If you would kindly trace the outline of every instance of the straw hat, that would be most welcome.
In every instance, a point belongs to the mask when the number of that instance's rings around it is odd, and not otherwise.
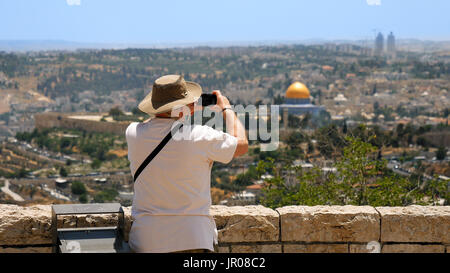
[[[202,93],[202,89],[200,85],[193,82],[185,81],[182,75],[165,75],[155,80],[152,91],[141,101],[138,107],[141,111],[152,115],[167,112],[172,110],[175,108],[190,104],[198,100]]]

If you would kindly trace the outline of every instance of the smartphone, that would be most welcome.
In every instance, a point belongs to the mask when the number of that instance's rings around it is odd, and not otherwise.
[[[214,94],[202,94],[201,97],[201,102],[203,107],[212,105],[216,105],[217,103],[217,96]]]

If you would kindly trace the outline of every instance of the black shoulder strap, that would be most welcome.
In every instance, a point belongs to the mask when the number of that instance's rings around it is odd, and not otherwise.
[[[183,125],[181,122],[179,126],[178,124],[174,129],[169,132],[161,142],[147,157],[139,167],[134,175],[134,182],[135,182],[140,174],[145,168],[153,159],[163,148],[169,141],[172,137],[174,133],[180,129]]]

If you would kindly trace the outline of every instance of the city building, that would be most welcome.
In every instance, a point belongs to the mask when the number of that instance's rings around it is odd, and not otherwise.
[[[384,38],[381,32],[379,32],[375,40],[375,52],[374,50],[375,55],[382,55],[382,54],[384,50]]]
[[[333,99],[336,104],[341,104],[339,103],[347,102],[348,99],[341,93],[340,93],[335,97],[333,98],[335,99]]]
[[[326,109],[322,106],[313,105],[311,102],[311,98],[309,89],[302,83],[297,81],[291,84],[286,91],[285,100],[284,104],[280,105],[280,109],[281,113],[285,113],[295,115],[302,115],[308,113],[312,114],[313,116],[317,116],[320,112]]]
[[[387,38],[387,51],[389,55],[395,56],[396,51],[395,46],[395,37],[391,31]]]

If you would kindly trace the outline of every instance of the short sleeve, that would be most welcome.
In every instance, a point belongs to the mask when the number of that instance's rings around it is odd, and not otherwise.
[[[225,164],[230,162],[233,158],[237,145],[237,138],[227,133],[220,131],[214,129],[208,126],[201,126],[201,139],[203,140],[198,143],[205,152],[208,158],[213,161],[217,161]]]
[[[126,128],[125,132],[125,136],[127,139],[131,136],[135,136],[136,134],[136,127],[138,123],[136,122],[132,122],[132,124],[131,122],[127,128]]]

